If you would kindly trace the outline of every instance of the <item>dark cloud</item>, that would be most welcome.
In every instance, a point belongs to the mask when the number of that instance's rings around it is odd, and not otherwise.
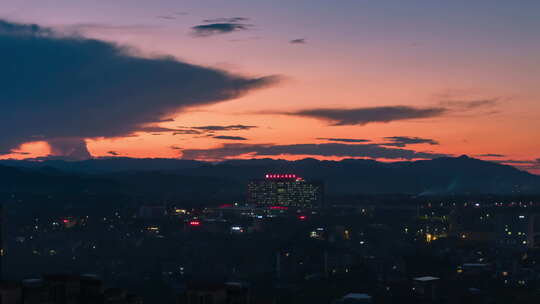
[[[433,139],[429,139],[417,137],[398,136],[395,136],[391,137],[385,137],[384,139],[389,141],[391,142],[380,144],[386,146],[405,147],[406,145],[421,144],[439,145],[439,143]]]
[[[299,38],[301,39],[294,39],[289,41],[289,43],[294,44],[304,44],[308,42],[303,38]]]
[[[408,106],[385,106],[381,107],[373,107],[350,109],[322,108],[318,109],[309,109],[292,112],[280,113],[282,114],[306,117],[314,118],[324,120],[330,122],[333,126],[354,125],[365,125],[371,123],[380,122],[385,123],[393,121],[428,118],[441,116],[446,113],[447,109],[439,107],[423,108],[419,108]]]
[[[237,140],[242,141],[247,140],[247,138],[239,136],[213,136],[213,138],[225,140]]]
[[[121,154],[115,151],[108,151],[107,154],[109,154],[113,156],[117,156]]]
[[[494,158],[506,157],[506,155],[498,154],[488,153],[486,154],[480,154],[475,156],[480,157],[496,157]]]
[[[88,150],[87,151],[86,142],[81,138],[55,138],[47,141],[50,147],[50,156],[61,158],[69,160],[84,160],[92,158],[92,157]]]
[[[169,147],[171,148],[169,149],[176,150],[180,150],[184,149],[178,146],[173,145]]]
[[[191,127],[191,129],[199,130],[204,131],[232,131],[249,130],[255,128],[257,128],[257,126],[243,125],[227,125],[223,126],[215,125],[210,125],[208,126],[199,126]]]
[[[77,36],[61,35],[50,29],[34,25],[15,24],[0,20],[0,107],[0,128],[11,132],[4,132],[0,138],[0,151],[11,151],[26,142],[47,141],[57,152],[65,154],[75,153],[79,156],[89,156],[83,147],[85,138],[119,137],[129,135],[165,120],[189,107],[207,105],[239,97],[254,89],[269,85],[275,81],[274,77],[249,78],[233,75],[222,71],[181,62],[170,57],[154,58],[145,58],[134,55],[131,49],[106,42]],[[64,149],[59,146],[62,141],[70,146]]]
[[[364,139],[358,139],[340,138],[316,138],[319,140],[323,140],[335,142],[355,143],[370,142],[370,140]]]
[[[193,35],[199,37],[206,37],[216,35],[248,30],[253,25],[242,23],[248,20],[247,18],[239,17],[234,17],[232,18],[227,18],[209,19],[202,21],[208,24],[197,25],[192,27]]]
[[[351,157],[383,158],[388,159],[430,159],[447,155],[424,152],[418,152],[411,150],[385,147],[375,144],[351,144],[327,143],[325,144],[304,144],[284,145],[262,144],[225,144],[217,148],[205,149],[189,149],[183,150],[182,158],[187,159],[195,159],[218,160],[244,155],[248,155],[253,157],[259,156],[297,155]]]
[[[365,125],[371,123],[387,123],[395,121],[432,118],[439,117],[449,114],[456,113],[462,113],[473,110],[489,108],[494,106],[498,103],[498,99],[482,99],[484,100],[460,101],[447,101],[441,102],[439,106],[425,107],[416,107],[403,105],[357,108],[350,109],[328,108],[324,108],[306,109],[293,112],[263,113],[266,114],[281,114],[305,117],[313,118],[327,121],[332,125],[336,126],[351,125]]]

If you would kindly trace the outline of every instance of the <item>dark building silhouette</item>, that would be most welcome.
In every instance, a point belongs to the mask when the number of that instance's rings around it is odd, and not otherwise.
[[[45,275],[41,278],[27,279],[20,282],[0,282],[0,304],[107,304],[143,304],[142,298],[135,295],[129,294],[126,290],[119,288],[113,288],[105,289],[102,280],[95,275],[89,274],[81,275],[54,274],[50,275]]]
[[[264,179],[256,179],[249,181],[247,188],[247,203],[267,207],[276,206],[305,208],[315,208],[323,206],[324,190],[324,184],[320,181],[308,181],[294,174],[266,174]]]
[[[3,304],[16,304],[20,303],[22,294],[21,286],[19,283],[15,282],[0,282],[0,303]]]
[[[196,281],[192,282],[189,282],[186,287],[185,293],[179,295],[177,299],[177,304],[250,304],[250,289],[246,284],[238,282],[228,282],[224,283],[220,282],[211,282]]]
[[[4,213],[3,206],[0,202],[0,281],[4,280],[3,273],[3,256],[5,255],[4,240]]]
[[[79,299],[80,293],[81,284],[80,277],[72,275],[45,275],[44,278],[44,284],[48,292],[48,298],[51,302],[59,304],[77,303]]]

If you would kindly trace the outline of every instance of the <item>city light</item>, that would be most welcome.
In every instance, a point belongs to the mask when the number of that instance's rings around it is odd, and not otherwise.
[[[276,210],[288,210],[288,207],[280,206],[272,206],[270,207],[269,208],[269,209]]]
[[[180,209],[178,208],[173,211],[177,214],[186,214],[187,212],[188,211],[184,209]]]

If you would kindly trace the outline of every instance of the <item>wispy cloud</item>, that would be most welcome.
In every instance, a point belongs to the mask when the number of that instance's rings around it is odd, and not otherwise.
[[[247,138],[239,136],[224,136],[220,135],[222,136],[213,136],[213,138],[225,140],[230,140],[243,141],[247,140]]]
[[[173,131],[173,135],[198,135],[203,133],[200,131],[189,129],[184,129],[182,130],[178,130],[174,132]]]
[[[317,138],[318,140],[322,140],[335,142],[354,143],[370,142],[370,140],[364,139],[360,139],[342,138]]]
[[[176,20],[177,18],[177,16],[173,15],[159,15],[161,16],[157,16],[155,17],[159,19],[170,20]]]
[[[197,25],[192,27],[193,35],[197,37],[205,37],[235,32],[240,31],[244,31],[249,29],[253,26],[251,24],[243,23],[248,20],[248,18],[242,17],[234,17],[230,18],[223,18],[209,19],[202,21],[207,24],[203,24]]]
[[[305,44],[307,43],[306,39],[302,38],[298,38],[300,39],[293,39],[289,41],[289,43],[294,44]]]
[[[371,123],[386,123],[394,121],[416,119],[438,117],[446,113],[447,109],[439,107],[425,108],[419,108],[408,106],[383,106],[381,107],[372,107],[348,109],[330,108],[324,108],[308,109],[291,112],[282,112],[281,114],[313,118],[324,120],[335,126],[354,125],[365,125]]]
[[[440,102],[442,106],[456,110],[464,111],[476,109],[481,108],[490,108],[498,104],[500,100],[499,98],[492,98],[490,99],[464,100],[444,100]]]
[[[464,113],[478,109],[484,109],[494,107],[497,103],[499,99],[485,99],[483,100],[459,101],[445,101],[436,106],[422,107],[417,107],[404,105],[352,108],[320,108],[306,109],[289,112],[263,112],[260,114],[278,114],[313,118],[326,121],[331,125],[335,126],[356,125],[364,125],[372,123],[387,123],[397,121],[414,120],[421,119],[436,118],[451,114]]]
[[[540,158],[536,158],[538,159],[526,160],[515,160],[509,159],[501,160],[497,160],[495,161],[502,164],[511,165],[518,168],[519,168],[523,170],[540,170]]]
[[[226,18],[222,18],[206,19],[202,21],[205,23],[232,23],[245,22],[249,21],[249,18],[243,17],[228,17],[230,18],[224,17]]]
[[[143,24],[135,24],[121,25],[115,24],[93,23],[77,23],[75,24],[71,24],[59,26],[56,29],[60,31],[65,32],[69,35],[81,35],[87,32],[92,31],[113,31],[117,32],[122,31],[122,32],[127,31],[129,32],[149,30],[159,28],[159,27],[155,25]]]
[[[199,126],[195,126],[190,128],[192,129],[209,132],[207,131],[231,131],[248,130],[252,129],[257,128],[257,126],[247,125],[243,125],[240,124],[236,125],[217,125]]]
[[[384,139],[389,141],[389,142],[381,144],[382,145],[387,146],[404,147],[408,145],[421,144],[438,145],[440,144],[436,141],[432,139],[422,138],[418,137],[398,136],[395,136],[391,137],[385,137]]]
[[[500,154],[488,153],[486,154],[479,154],[474,156],[479,157],[488,157],[497,158],[506,157],[506,155]]]

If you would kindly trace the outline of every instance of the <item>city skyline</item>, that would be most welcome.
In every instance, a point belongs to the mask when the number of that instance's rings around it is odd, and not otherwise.
[[[282,158],[290,160],[311,157],[320,159],[369,158],[385,161],[429,159],[447,155],[458,156],[462,154],[512,165],[536,174],[540,174],[540,119],[540,91],[538,87],[540,22],[535,13],[540,7],[538,2],[476,1],[429,2],[423,1],[343,1],[338,4],[328,1],[257,1],[207,1],[96,1],[80,3],[62,0],[44,2],[7,0],[0,5],[0,41],[25,41],[30,36],[49,43],[58,51],[88,53],[91,38],[101,41],[100,55],[112,50],[111,60],[137,59],[137,72],[143,62],[154,68],[148,78],[133,79],[124,68],[111,78],[93,85],[94,95],[76,82],[66,88],[70,75],[59,70],[51,81],[45,64],[7,72],[1,77],[5,86],[15,82],[23,91],[35,86],[28,74],[33,73],[50,82],[45,82],[50,96],[26,96],[33,104],[21,111],[16,94],[0,99],[5,108],[2,127],[14,133],[0,142],[0,158],[69,157],[178,157],[213,161],[234,158]],[[36,49],[27,53],[26,61],[39,63],[53,55]],[[190,79],[189,87],[196,88],[186,93],[181,84]],[[90,76],[103,75],[103,71],[92,69]],[[14,59],[5,55],[0,61],[5,64]],[[76,49],[62,49],[75,41]],[[143,95],[139,105],[132,99]],[[71,103],[73,97],[83,101]],[[63,61],[51,62],[57,67]]]

